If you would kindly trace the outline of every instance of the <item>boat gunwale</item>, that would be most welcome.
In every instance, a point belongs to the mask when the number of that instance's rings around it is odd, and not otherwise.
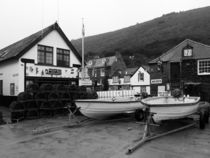
[[[197,102],[186,103],[188,102],[183,102],[179,104],[172,103],[171,105],[170,103],[164,104],[157,104],[145,103],[144,100],[148,100],[154,98],[167,98],[165,97],[154,97],[150,98],[147,98],[139,101],[143,104],[143,105],[151,107],[174,107],[181,106],[179,107],[186,106],[192,106],[199,103],[200,101],[200,97],[194,97],[192,98],[197,98],[196,101]],[[173,97],[168,97],[171,98]]]
[[[81,102],[86,102],[99,103],[141,103],[141,101],[139,100],[134,100],[126,101],[128,100],[124,101],[118,101],[106,100],[108,101],[102,100],[103,101],[95,100],[96,101],[92,100],[75,100],[75,104],[77,101],[78,103]]]

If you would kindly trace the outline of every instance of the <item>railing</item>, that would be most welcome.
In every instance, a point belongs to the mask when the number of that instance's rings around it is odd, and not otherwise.
[[[168,91],[159,91],[158,94],[158,96],[171,96],[171,93]]]
[[[115,90],[113,91],[97,91],[98,97],[101,98],[106,98],[121,97],[126,97],[133,96],[137,93],[136,92],[135,90]]]

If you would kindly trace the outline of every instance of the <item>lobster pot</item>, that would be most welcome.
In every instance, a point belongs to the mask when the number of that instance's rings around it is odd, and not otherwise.
[[[53,92],[49,94],[48,97],[48,102],[51,106],[51,108],[58,108],[62,106],[61,99],[61,98],[58,93],[54,92]]]
[[[45,102],[46,102],[48,97],[48,93],[46,92],[38,92],[35,96],[35,101],[38,107],[40,107],[44,101]]]
[[[0,124],[5,124],[5,121],[3,120],[3,116],[1,111],[0,114]]]
[[[61,84],[55,84],[54,86],[53,84],[53,89],[58,92],[63,92],[67,91],[67,87],[66,89],[65,85]]]
[[[37,84],[29,84],[26,88],[26,92],[27,92],[33,95],[34,96],[39,90],[39,85]]]
[[[50,84],[42,84],[40,87],[40,91],[45,92],[50,92],[54,91],[53,88],[54,87]]]
[[[27,92],[22,92],[20,93],[19,93],[17,97],[17,101],[24,101],[29,100],[33,98],[31,94]]]
[[[65,106],[67,106],[65,105],[71,102],[71,97],[69,93],[65,92],[63,93],[61,93],[60,96],[61,101],[64,107]]]
[[[15,101],[10,104],[11,118],[11,122],[16,122],[25,118],[25,107],[23,103],[16,101]]]

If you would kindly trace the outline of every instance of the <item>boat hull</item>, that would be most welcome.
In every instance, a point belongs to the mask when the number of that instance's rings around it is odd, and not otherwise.
[[[200,97],[191,97],[183,98],[165,97],[150,97],[152,98],[143,99],[142,102],[145,105],[150,107],[150,111],[155,114],[154,115],[153,118],[155,122],[160,122],[166,120],[172,120],[184,118],[197,112],[199,107],[199,103]]]
[[[80,112],[84,115],[90,118],[99,119],[106,119],[110,117],[114,116],[118,114],[128,113],[132,113],[136,111],[138,109],[140,109],[144,107],[138,99],[132,98],[118,98],[114,100],[112,99],[92,99],[76,100],[75,103],[78,108],[80,108]]]

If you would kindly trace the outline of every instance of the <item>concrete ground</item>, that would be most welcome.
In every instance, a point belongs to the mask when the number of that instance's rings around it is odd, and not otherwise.
[[[197,127],[194,127],[166,136],[157,139],[146,143],[129,156],[125,154],[128,148],[142,135],[144,126],[139,124],[134,119],[129,118],[113,121],[89,121],[84,123],[83,126],[72,128],[68,127],[62,128],[58,127],[68,123],[68,116],[63,116],[61,117],[45,118],[20,122],[17,124],[8,124],[0,126],[0,158],[140,158],[138,157],[145,158],[210,158],[210,125],[207,125],[205,130],[201,130]],[[182,124],[177,123],[175,124],[170,124],[165,127],[155,127],[154,131],[159,132],[168,128],[172,128],[180,126]],[[49,129],[49,127],[56,127],[45,133],[34,135],[34,129]],[[78,117],[79,120],[84,120],[84,117]],[[75,120],[70,123],[75,125]],[[9,114],[3,115],[8,117]]]

